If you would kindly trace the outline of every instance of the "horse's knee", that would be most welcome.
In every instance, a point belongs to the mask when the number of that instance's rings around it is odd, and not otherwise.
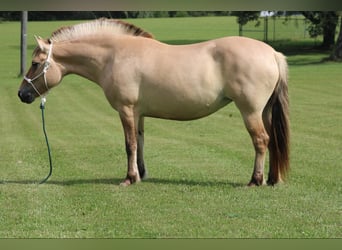
[[[256,151],[257,152],[262,153],[266,152],[269,142],[269,137],[266,131],[265,127],[263,123],[262,117],[259,113],[255,113],[253,114],[244,116],[244,121],[247,129],[252,139],[253,144]]]

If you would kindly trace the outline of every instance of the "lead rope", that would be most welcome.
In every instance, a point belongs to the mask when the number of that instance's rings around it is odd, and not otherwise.
[[[49,173],[44,179],[39,182],[39,184],[43,184],[44,183],[48,180],[52,173],[52,164],[51,151],[50,147],[46,130],[45,125],[45,117],[44,113],[45,107],[46,98],[44,97],[42,97],[40,106],[42,118],[42,125],[44,134],[47,147],[48,152],[49,164],[50,168]]]

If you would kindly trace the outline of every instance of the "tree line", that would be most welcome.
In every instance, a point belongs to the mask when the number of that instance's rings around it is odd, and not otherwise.
[[[228,11],[29,11],[28,14],[28,19],[31,21],[42,21],[65,20],[84,20],[98,18],[102,17],[113,18],[118,18],[122,19],[129,18],[149,18],[172,17],[188,17],[211,16],[226,16],[231,13]],[[20,12],[5,12],[0,12],[0,17],[2,20],[15,21],[20,21]]]

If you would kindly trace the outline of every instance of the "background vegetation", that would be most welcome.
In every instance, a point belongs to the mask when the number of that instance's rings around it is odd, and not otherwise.
[[[275,41],[271,44],[287,55],[290,68],[291,127],[292,131],[291,160],[292,169],[287,183],[274,187],[246,188],[252,171],[253,148],[238,111],[232,104],[211,116],[197,121],[179,122],[151,119],[146,120],[146,141],[145,156],[150,178],[140,184],[125,188],[118,186],[126,172],[126,160],[123,134],[118,116],[108,105],[101,90],[96,85],[76,76],[69,76],[47,97],[46,112],[47,128],[52,149],[54,171],[50,180],[44,185],[35,184],[48,173],[47,153],[41,127],[39,102],[29,105],[21,104],[16,95],[21,79],[17,78],[19,67],[20,22],[2,22],[0,26],[3,33],[0,44],[1,55],[0,114],[0,238],[166,238],[340,238],[342,234],[341,163],[342,133],[341,64],[322,61],[329,53],[314,49],[316,43],[322,41],[322,37],[315,39],[294,35],[303,25],[280,25],[290,36]],[[173,44],[188,43],[229,35],[238,35],[238,29],[235,17],[201,17],[191,18],[130,19],[129,21],[155,34],[157,39]],[[47,37],[60,26],[73,24],[77,21],[56,21],[52,22],[29,22],[29,55],[35,46],[33,34]]]
[[[269,42],[268,33],[274,31],[276,19],[280,17],[285,23],[294,17],[303,16],[305,24],[304,28],[310,37],[316,38],[321,35],[324,37],[319,45],[319,49],[330,50],[329,60],[342,61],[342,11],[30,11],[27,18],[31,21],[73,20],[77,20],[92,19],[101,17],[126,19],[127,18],[144,18],[187,17],[220,16],[235,16],[236,20],[239,25],[239,35],[242,35],[244,26],[252,21],[255,21],[255,27],[259,27],[263,22],[264,41]],[[22,19],[21,12],[10,12],[0,11],[0,21],[18,20]],[[268,24],[271,19],[273,20],[273,28]]]

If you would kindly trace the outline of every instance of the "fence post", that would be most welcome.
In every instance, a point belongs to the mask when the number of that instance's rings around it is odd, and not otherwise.
[[[27,41],[27,26],[28,12],[26,11],[22,11],[21,14],[21,39],[20,64],[20,76],[23,76],[26,70],[26,59]]]
[[[267,14],[264,18],[264,42],[268,43],[268,17]]]
[[[274,14],[273,19],[273,42],[275,42],[276,36],[275,32],[276,34],[276,17]]]
[[[243,25],[239,23],[239,36],[243,36]]]

